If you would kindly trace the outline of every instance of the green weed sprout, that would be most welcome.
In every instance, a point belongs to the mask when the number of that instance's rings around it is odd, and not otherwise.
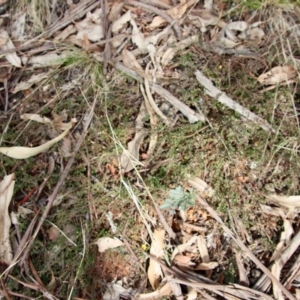
[[[174,215],[176,209],[180,209],[184,211],[186,210],[188,206],[193,206],[195,203],[195,198],[192,188],[189,192],[185,192],[181,186],[179,186],[174,189],[171,189],[169,193],[169,198],[165,199],[164,205],[163,203],[160,207],[160,208],[164,210],[169,210],[170,215]]]

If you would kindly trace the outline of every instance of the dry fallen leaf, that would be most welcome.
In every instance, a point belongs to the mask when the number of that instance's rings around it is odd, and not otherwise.
[[[278,66],[273,68],[269,71],[260,75],[257,79],[261,84],[268,85],[274,85],[285,82],[296,77],[297,73],[294,67],[290,65],[287,65],[283,66]]]
[[[30,88],[33,85],[37,83],[38,83],[44,79],[48,78],[50,72],[43,72],[45,73],[40,73],[36,75],[31,76],[27,81],[23,81],[17,84],[12,92],[12,93],[16,93],[22,90],[26,90]]]
[[[98,251],[101,253],[107,251],[105,250],[111,249],[124,245],[124,243],[118,239],[117,238],[103,237],[101,238],[99,238],[95,243],[98,247]]]
[[[139,149],[141,144],[147,133],[146,129],[143,128],[143,121],[147,113],[144,102],[142,102],[140,109],[140,111],[136,119],[136,132],[133,140],[128,143],[128,150],[124,149],[120,160],[121,162],[121,166],[122,172],[128,172],[132,170],[135,166],[139,164],[138,157],[139,159]]]
[[[162,230],[155,229],[153,234],[153,238],[150,249],[150,254],[151,254],[158,258],[163,258],[164,242],[165,230],[161,229]],[[156,290],[158,287],[162,276],[162,272],[160,264],[155,261],[151,259],[150,260],[148,270],[147,272],[149,281],[153,289]]]
[[[160,16],[155,16],[152,21],[150,25],[149,26],[150,29],[152,30],[159,27],[165,26],[168,22]]]
[[[0,49],[3,50],[7,50],[15,48],[15,47],[8,34],[6,30],[2,29],[0,29]],[[13,65],[19,68],[21,68],[22,67],[21,60],[17,54],[15,53],[17,52],[10,52],[6,54],[5,55],[6,59]]]
[[[15,182],[14,178],[14,174],[11,174],[4,177],[0,184],[0,241],[0,261],[8,265],[12,262],[12,250],[11,248],[9,232],[11,224],[11,219],[10,219],[8,210],[10,202],[12,198],[14,187]]]
[[[72,123],[68,123],[68,126],[62,134],[53,139],[48,142],[37,147],[21,147],[17,146],[13,147],[0,147],[0,153],[1,153],[12,158],[19,159],[25,159],[34,156],[47,150],[56,143],[62,139],[67,135],[69,131],[72,127]]]
[[[300,207],[300,196],[281,196],[274,194],[267,197],[279,204],[286,207],[291,208]]]
[[[172,18],[177,20],[181,18],[183,16],[187,9],[188,8],[187,1],[184,2],[178,5],[167,11],[167,12]]]
[[[124,28],[127,23],[131,20],[131,11],[129,10],[118,19],[113,23],[112,27],[112,31],[113,33],[117,33],[119,31],[123,28]]]

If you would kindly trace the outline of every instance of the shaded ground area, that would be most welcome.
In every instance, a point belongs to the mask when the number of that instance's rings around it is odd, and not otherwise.
[[[0,93],[1,117],[0,179],[10,178],[10,186],[3,180],[0,187],[2,203],[1,238],[1,295],[8,299],[140,299],[201,299],[296,298],[298,294],[299,255],[298,251],[299,217],[299,90],[298,85],[300,18],[299,6],[296,2],[188,1],[28,1],[22,0],[16,7],[12,1],[1,2],[0,59],[2,89]],[[34,148],[58,138],[52,145],[25,157],[28,149],[2,148],[18,146]],[[195,75],[199,70],[218,92],[212,95],[212,89]]]

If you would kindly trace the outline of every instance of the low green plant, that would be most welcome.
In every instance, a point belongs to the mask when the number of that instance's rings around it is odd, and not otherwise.
[[[195,196],[192,189],[188,192],[184,191],[182,187],[178,186],[177,188],[173,189],[170,190],[169,194],[169,198],[165,199],[165,203],[160,206],[160,208],[164,210],[169,210],[170,215],[174,215],[176,209],[180,209],[184,211],[189,207],[187,206],[193,206],[195,203]]]

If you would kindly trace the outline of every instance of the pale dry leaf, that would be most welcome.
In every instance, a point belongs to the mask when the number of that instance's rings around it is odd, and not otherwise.
[[[130,299],[131,297],[131,288],[127,289],[125,289],[122,285],[122,280],[119,281],[114,283],[107,284],[106,292],[105,292],[102,299],[105,300],[119,300],[122,296],[122,299]]]
[[[282,66],[278,66],[273,68],[269,71],[260,75],[257,79],[261,84],[268,85],[275,85],[286,81],[290,79],[293,79],[297,75],[296,71],[294,67],[290,65],[286,65]]]
[[[194,288],[188,287],[186,288],[188,288],[187,299],[188,300],[196,300],[197,298],[197,292]]]
[[[31,214],[35,212],[32,210],[19,205],[18,207],[17,214],[19,216],[22,218],[24,218],[29,214]]]
[[[291,208],[300,207],[300,196],[281,196],[274,194],[272,195],[270,195],[267,197],[279,204],[286,207]]]
[[[132,52],[126,49],[125,48],[122,52],[122,60],[125,66],[138,72],[144,72],[143,68],[141,66]]]
[[[124,243],[117,238],[116,237],[112,238],[108,237],[101,237],[103,238],[99,238],[95,243],[98,247],[98,251],[101,253],[105,252],[106,250],[116,248],[124,245]]]
[[[34,121],[45,124],[53,124],[53,121],[46,117],[44,117],[38,114],[27,114],[25,113],[20,116],[21,119],[25,120],[29,120]]]
[[[245,40],[249,42],[255,43],[255,44],[259,45],[263,39],[265,35],[264,31],[260,28],[256,27],[254,28],[250,28],[238,35],[238,38],[241,39]]]
[[[161,63],[163,66],[167,66],[171,61],[174,57],[176,53],[176,49],[174,48],[168,48],[163,55],[161,59]]]
[[[112,22],[117,18],[120,13],[122,9],[125,4],[126,3],[122,0],[114,0],[108,16],[109,21]]]
[[[9,50],[15,48],[15,47],[8,34],[6,30],[2,29],[0,29],[0,49],[3,50]],[[21,68],[22,66],[21,60],[17,54],[15,53],[17,52],[10,52],[6,54],[5,55],[6,59],[14,66]]]
[[[65,158],[72,156],[71,148],[72,144],[71,139],[69,137],[65,137],[62,142],[61,146],[59,148],[61,151],[61,156]]]
[[[42,72],[44,73],[35,74],[37,75],[32,75],[27,81],[23,81],[17,84],[12,92],[14,94],[20,91],[29,89],[31,86],[40,82],[44,79],[48,78],[50,72]]]
[[[177,20],[181,18],[184,14],[186,11],[188,7],[187,2],[186,0],[185,2],[178,5],[169,10],[167,10],[168,15],[170,15],[173,19]]]
[[[115,33],[116,33],[123,29],[128,22],[132,19],[131,15],[131,11],[129,10],[118,19],[113,23],[112,28],[112,32]]]
[[[62,31],[57,34],[54,39],[56,41],[63,41],[67,38],[72,34],[76,33],[77,31],[76,27],[72,24],[71,24]]]
[[[143,121],[144,119],[147,115],[147,111],[144,102],[142,102],[139,113],[136,119],[136,132],[134,138],[131,142],[128,143],[128,150],[124,148],[120,161],[122,172],[128,172],[132,170],[135,166],[139,164],[138,157],[139,159],[139,148],[145,137],[148,133],[147,133],[146,129],[144,129]]]
[[[149,29],[152,30],[160,27],[164,27],[168,22],[163,18],[160,16],[155,16],[149,26]]]
[[[173,252],[171,258],[173,260],[175,256],[179,253],[183,253],[185,251],[194,244],[198,243],[197,242],[198,237],[196,236],[194,236],[190,238],[190,240],[185,243],[181,244],[177,246],[176,247]],[[192,252],[191,250],[190,252]]]
[[[135,166],[139,164],[139,159],[138,161],[139,155],[139,150],[140,146],[147,134],[147,132],[143,130],[141,130],[135,134],[134,139],[128,143],[128,150],[124,149],[124,150],[121,157],[121,168],[124,173],[131,171]]]
[[[193,269],[197,270],[200,270],[209,271],[217,267],[218,267],[219,264],[216,262],[211,262],[207,263],[200,263]]]
[[[31,147],[17,147],[19,146],[11,147],[0,147],[0,153],[1,153],[12,158],[19,159],[25,159],[34,156],[43,152],[47,150],[67,135],[72,126],[70,123],[69,126],[62,134],[46,143],[41,145],[42,146],[35,147],[29,148]]]
[[[164,296],[169,296],[172,294],[172,290],[170,285],[169,283],[165,283],[162,288],[153,292],[145,294],[139,294],[138,297],[139,300],[145,300],[164,299]]]
[[[215,192],[206,182],[201,179],[197,177],[193,178],[188,181],[190,185],[199,191],[202,196],[206,196],[211,197],[213,196]]]
[[[172,290],[173,296],[178,300],[182,300],[185,298],[182,295],[182,291],[180,285],[180,284],[172,282],[171,281],[172,277],[170,276],[168,276],[167,279],[169,281],[168,283],[170,286]]]
[[[150,249],[150,254],[158,258],[163,258],[164,252],[164,244],[165,230],[161,229],[155,229],[153,233],[153,237]],[[153,289],[155,290],[158,288],[160,281],[162,277],[162,272],[160,264],[150,258],[149,266],[148,269],[147,273],[149,281]]]
[[[144,35],[142,34],[137,26],[137,25],[133,18],[131,18],[130,22],[132,26],[132,38],[131,36],[132,41],[138,48],[141,52],[142,53],[147,53],[147,47],[149,43],[146,41]]]
[[[207,246],[206,248],[206,243],[204,238],[202,236],[198,236],[197,239],[197,243],[200,255],[201,258],[204,263],[209,263],[210,261]]]
[[[213,0],[204,0],[204,6],[205,10],[209,11],[212,10],[213,6]]]
[[[195,263],[191,261],[191,257],[186,256],[181,254],[177,254],[172,261],[173,261],[173,263],[179,266],[189,267],[190,266],[194,266],[195,264]]]
[[[234,250],[236,263],[238,268],[239,276],[239,283],[245,286],[249,286],[250,283],[248,277],[247,272],[245,268],[242,260],[241,255],[238,251]]]
[[[12,19],[13,21],[11,25],[11,35],[13,39],[17,39],[19,41],[24,41],[25,39],[24,33],[25,31],[25,27],[26,13],[21,11],[17,11],[13,16]]]
[[[280,240],[276,247],[276,248],[272,256],[271,261],[273,260],[275,261],[279,259],[282,253],[286,246],[287,245],[288,245],[294,232],[292,224],[290,220],[286,219],[284,219],[284,230],[281,234],[280,236]]]
[[[279,216],[283,218],[284,220],[285,218],[285,213],[282,208],[277,207],[273,207],[261,204],[260,205],[261,208],[263,213],[275,216]]]
[[[11,221],[8,210],[13,194],[15,181],[14,178],[14,174],[9,174],[11,175],[6,175],[3,179],[0,184],[0,241],[0,261],[8,265],[12,262],[12,251],[10,242],[9,229],[10,231]]]
[[[161,58],[161,63],[163,66],[167,66],[171,61],[178,51],[183,50],[187,48],[191,45],[198,42],[199,40],[199,36],[197,35],[193,35],[177,43],[175,47],[171,47],[167,49],[164,53]]]
[[[192,15],[188,15],[187,17],[190,22],[197,27],[200,28],[201,32],[206,32],[208,26],[213,25],[211,26],[217,25],[222,28],[223,28],[227,26],[227,24],[217,16],[214,15],[206,11],[202,11],[199,16]]]
[[[70,57],[70,53],[66,51],[59,54],[55,53],[51,53],[44,55],[38,56],[34,56],[29,58],[24,56],[23,58],[22,56],[22,63],[25,64],[29,64],[34,66],[35,67],[45,67],[50,66],[59,65],[65,62],[66,59]]]
[[[103,28],[102,25],[93,24],[86,21],[85,27],[79,30],[76,36],[76,38],[80,40],[84,40],[86,36],[91,42],[96,42],[101,40],[104,36],[103,32]]]

